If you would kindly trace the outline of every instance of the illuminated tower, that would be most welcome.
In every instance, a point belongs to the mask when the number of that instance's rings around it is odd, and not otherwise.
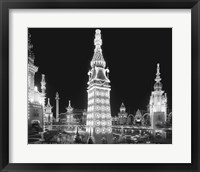
[[[152,129],[158,130],[162,128],[163,124],[166,122],[167,116],[167,96],[165,92],[165,95],[163,89],[162,91],[162,86],[160,74],[160,67],[158,63],[157,65],[157,71],[155,81],[157,82],[154,85],[154,91],[152,91],[152,93],[150,97],[149,107],[150,109],[150,115],[151,125]]]
[[[110,84],[109,86],[110,81],[108,77],[109,69],[105,69],[106,65],[106,63],[103,57],[101,46],[102,45],[101,32],[98,28],[95,33],[94,46],[95,44],[94,54],[90,64],[91,66],[91,70],[89,70],[88,75],[89,75],[88,88],[87,93],[88,91],[88,102],[87,117],[86,126],[87,124],[86,130],[94,138],[95,143],[101,143],[102,139],[106,138],[107,142],[107,143],[111,143],[112,139],[112,122],[110,106],[110,89],[111,91]]]
[[[59,98],[60,100],[59,95],[57,91],[55,99],[56,101],[56,120],[58,123],[59,119]]]

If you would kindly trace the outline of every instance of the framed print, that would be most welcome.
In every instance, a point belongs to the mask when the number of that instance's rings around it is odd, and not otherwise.
[[[1,171],[14,171],[71,170],[80,171],[84,170],[105,171],[116,170],[147,171],[161,170],[174,171],[178,170],[199,171],[199,114],[198,107],[199,97],[198,93],[199,81],[198,69],[199,65],[199,10],[200,4],[198,0],[190,1],[133,1],[79,1],[75,2],[47,0],[35,1],[30,0],[24,1],[18,0],[14,1],[1,1],[1,69],[1,136]]]

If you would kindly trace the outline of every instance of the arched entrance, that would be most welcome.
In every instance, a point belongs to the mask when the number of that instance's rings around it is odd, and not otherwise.
[[[143,125],[148,126],[150,126],[151,125],[150,120],[150,114],[149,113],[145,113],[143,116],[143,122],[142,120]]]

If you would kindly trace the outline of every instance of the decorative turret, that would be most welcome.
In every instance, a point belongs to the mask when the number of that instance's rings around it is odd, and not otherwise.
[[[95,46],[93,58],[91,62],[91,67],[94,68],[95,66],[100,67],[101,67],[105,68],[106,64],[106,63],[103,57],[102,53],[101,44],[102,46],[101,32],[98,28],[95,32],[95,36],[94,43]]]
[[[118,121],[120,125],[125,125],[126,123],[128,114],[126,113],[126,109],[124,104],[123,101],[120,107],[120,112],[118,114]]]
[[[44,94],[46,90],[46,85],[45,76],[46,75],[42,74],[41,87],[42,93]]]

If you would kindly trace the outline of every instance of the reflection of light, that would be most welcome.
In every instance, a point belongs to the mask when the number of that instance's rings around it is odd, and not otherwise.
[[[36,85],[34,88],[35,91],[38,91],[38,89]]]

